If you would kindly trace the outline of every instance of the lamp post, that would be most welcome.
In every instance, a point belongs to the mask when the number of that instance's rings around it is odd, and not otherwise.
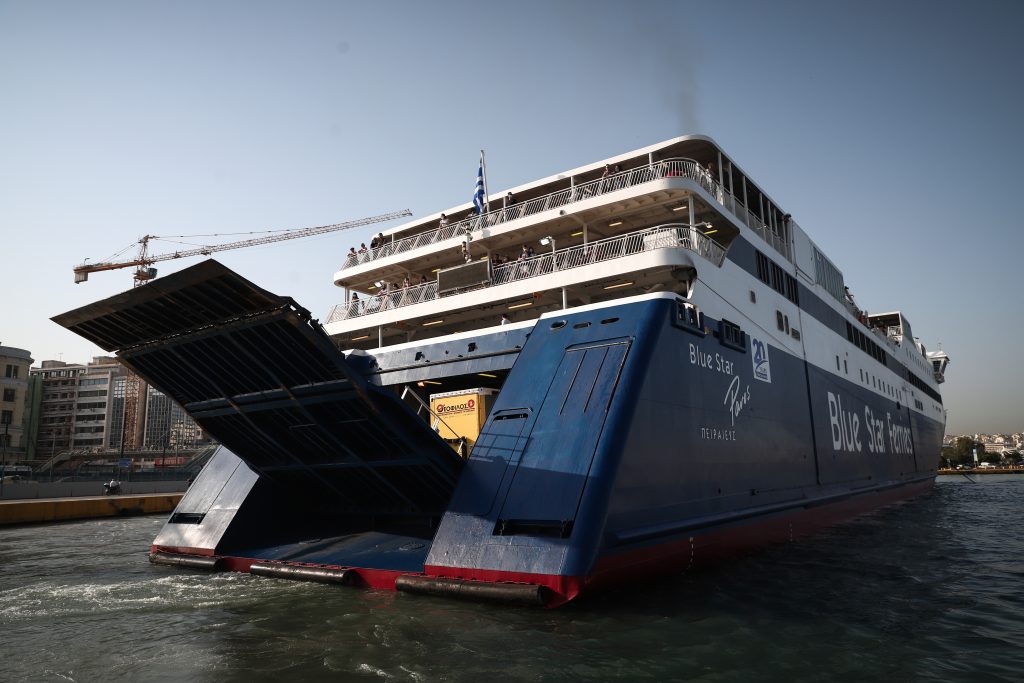
[[[692,223],[687,226],[690,231],[690,248],[694,250],[698,250],[698,242],[696,238],[698,234],[705,236],[715,233],[718,230],[715,230],[710,222],[704,221],[697,223]],[[702,233],[697,229],[705,226],[706,230]]]
[[[552,269],[557,271],[556,250],[556,245],[555,240],[552,236],[547,236],[540,239],[539,242],[542,246],[546,246],[550,244],[552,248]]]

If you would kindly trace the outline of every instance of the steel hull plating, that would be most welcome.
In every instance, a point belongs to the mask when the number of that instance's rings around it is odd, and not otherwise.
[[[61,317],[68,326],[113,348],[147,380],[174,396],[224,447],[206,467],[153,543],[153,552],[219,558],[218,567],[247,572],[255,562],[274,575],[307,575],[377,588],[409,587],[449,595],[561,604],[587,592],[652,575],[683,571],[749,548],[779,542],[926,490],[934,478],[942,424],[793,354],[755,333],[736,334],[724,320],[688,320],[683,301],[672,294],[651,295],[544,316],[531,327],[438,341],[401,352],[342,356],[318,326],[293,311],[279,314],[283,301],[221,268],[206,266],[166,277],[163,287],[180,295],[180,311],[165,301],[151,336],[119,341],[108,336],[111,317],[129,316],[141,302],[128,296]],[[468,462],[453,462],[449,447],[387,387],[416,377],[497,370],[509,370]],[[219,281],[250,303],[246,310],[195,316],[189,287],[211,287]],[[250,370],[243,383],[230,376]]]

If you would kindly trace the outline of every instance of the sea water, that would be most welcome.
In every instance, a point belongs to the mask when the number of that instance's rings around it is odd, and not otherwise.
[[[1024,476],[940,478],[933,492],[807,538],[731,561],[711,571],[647,582],[553,610],[515,608],[226,573],[212,574],[150,565],[145,555],[164,518],[153,516],[0,529],[0,681],[30,681],[514,681],[1024,681],[1024,546],[1021,517]]]

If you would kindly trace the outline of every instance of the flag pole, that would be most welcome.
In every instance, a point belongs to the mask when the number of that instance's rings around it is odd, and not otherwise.
[[[484,192],[484,211],[485,213],[489,211],[489,195],[487,187],[485,155],[484,150],[480,151],[481,166],[483,174]]]

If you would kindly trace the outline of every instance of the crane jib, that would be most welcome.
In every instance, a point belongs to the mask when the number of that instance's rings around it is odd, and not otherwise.
[[[136,281],[150,281],[156,274],[144,272],[148,267],[154,263],[200,255],[205,256],[218,252],[312,236],[369,225],[412,215],[408,208],[371,217],[346,222],[280,232],[262,237],[252,238],[219,244],[205,245],[192,249],[154,255],[148,253],[150,241],[163,238],[153,235],[145,235],[138,241],[139,251],[134,259],[80,264],[73,268],[76,283],[87,281],[89,273],[132,267],[137,267]]]

